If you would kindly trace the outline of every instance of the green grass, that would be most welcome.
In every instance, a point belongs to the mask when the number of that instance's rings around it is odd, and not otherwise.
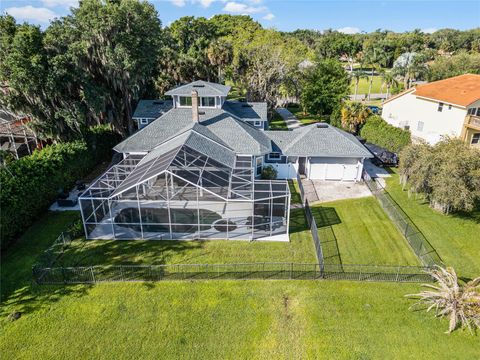
[[[274,110],[272,117],[272,118],[269,122],[269,130],[288,130],[287,124],[285,122],[281,116],[275,111]]]
[[[444,215],[433,210],[419,196],[416,200],[414,196],[408,197],[408,193],[402,190],[399,184],[398,175],[394,174],[392,177],[387,179],[387,190],[395,200],[413,221],[435,249],[445,263],[454,267],[460,275],[471,278],[480,276],[480,211],[470,215],[464,214]]]
[[[65,266],[74,266],[104,264],[176,264],[187,263],[191,264],[202,263],[214,264],[219,263],[285,262],[316,263],[316,259],[311,235],[307,227],[306,220],[302,209],[292,209],[290,220],[290,242],[248,241],[222,240],[198,241],[152,241],[130,240],[122,241],[90,240],[86,241],[82,238],[73,241],[59,262]]]
[[[359,264],[396,265],[420,265],[418,261],[405,239],[387,216],[374,197],[364,197],[366,198],[352,199],[323,203],[312,207],[317,224],[324,251],[324,256],[329,263]]]
[[[46,214],[3,256],[1,274],[2,306],[0,310],[0,351],[3,359],[45,359],[49,358],[78,359],[167,359],[189,358],[206,359],[291,359],[295,358],[378,359],[470,359],[478,357],[478,338],[465,331],[457,331],[450,335],[443,334],[448,325],[446,320],[437,320],[429,313],[408,311],[411,301],[403,296],[419,290],[416,284],[368,283],[341,281],[203,281],[144,283],[116,283],[91,286],[84,285],[66,286],[37,286],[31,280],[31,266],[41,250],[49,246],[54,237],[78,215],[71,213]],[[6,316],[14,311],[22,312],[21,318],[15,321],[8,321]]]
[[[359,80],[358,93],[357,95],[363,94],[367,94],[368,92],[369,85],[370,81],[370,77],[368,77],[368,79],[363,78]],[[372,94],[377,93],[381,93],[382,80],[381,76],[374,76],[373,79],[371,92]],[[350,91],[352,95],[355,93],[355,83],[353,79],[350,86]],[[383,92],[386,92],[386,89],[384,87]],[[360,99],[360,96],[358,96],[358,99]]]
[[[319,122],[324,121],[328,121],[330,116],[314,115],[308,113],[304,113],[302,109],[298,106],[290,106],[286,108],[300,121],[302,125],[308,125]]]

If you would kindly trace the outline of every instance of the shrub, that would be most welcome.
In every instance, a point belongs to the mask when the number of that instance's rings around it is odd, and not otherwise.
[[[360,132],[360,136],[367,140],[369,142],[375,144],[395,153],[400,152],[403,148],[411,143],[411,135],[409,131],[394,127],[386,122],[378,115],[372,115],[367,120]]]
[[[99,126],[88,131],[84,140],[79,140],[47,146],[43,149],[35,151],[32,155],[24,157],[0,169],[0,205],[1,209],[0,238],[1,248],[6,249],[16,236],[20,235],[56,199],[59,189],[66,189],[71,188],[76,180],[88,174],[97,163],[110,157],[111,149],[118,140],[117,136],[105,126]]]
[[[269,180],[273,180],[277,178],[278,173],[276,169],[269,165],[269,166],[264,167],[262,170],[261,178],[264,179]]]

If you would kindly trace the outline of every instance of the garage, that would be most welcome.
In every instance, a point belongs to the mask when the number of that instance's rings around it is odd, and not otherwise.
[[[341,181],[356,181],[360,179],[362,168],[362,159],[354,158],[335,158],[313,157],[309,159],[307,166],[309,169],[308,174],[308,178],[313,179]]]

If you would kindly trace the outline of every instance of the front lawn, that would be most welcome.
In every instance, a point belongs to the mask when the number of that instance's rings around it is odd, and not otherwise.
[[[419,286],[414,284],[349,282],[343,281],[188,281],[149,283],[117,283],[96,285],[52,286],[39,286],[32,283],[31,266],[41,250],[47,248],[58,233],[78,215],[74,213],[50,213],[41,219],[3,256],[1,265],[0,350],[3,359],[57,358],[66,359],[173,359],[184,358],[213,359],[331,358],[340,359],[384,359],[387,353],[389,359],[472,359],[478,357],[478,338],[465,331],[457,331],[450,335],[443,334],[448,325],[446,320],[439,320],[424,312],[412,312],[407,309],[412,302],[403,296],[418,291]],[[21,312],[21,317],[15,321],[8,320],[8,315],[15,311]]]
[[[324,121],[328,121],[330,117],[327,115],[313,115],[308,113],[304,113],[300,106],[290,106],[286,108],[299,120],[302,125],[308,125],[319,122]]]
[[[275,111],[274,111],[271,119],[269,122],[269,130],[288,130],[288,127],[286,123],[282,117]]]
[[[407,192],[403,191],[399,183],[398,175],[394,174],[392,177],[387,179],[387,191],[402,208],[413,221],[435,249],[445,263],[454,267],[460,275],[471,278],[480,276],[480,210],[471,215],[464,214],[444,215],[433,210],[421,198],[409,197]]]
[[[420,264],[407,242],[385,213],[374,197],[361,198],[322,203],[312,206],[312,211],[316,220],[324,254],[325,261],[329,263],[356,264],[397,265],[411,265],[416,266]]]

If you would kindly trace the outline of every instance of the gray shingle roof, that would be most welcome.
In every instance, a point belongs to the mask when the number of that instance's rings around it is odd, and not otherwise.
[[[210,139],[232,150],[238,154],[262,155],[271,152],[271,140],[261,131],[247,124],[221,109],[205,109],[200,112],[200,123],[195,123],[192,119],[192,113],[190,108],[179,108],[172,109],[148,126],[140,130],[116,146],[114,150],[120,152],[148,152],[159,145],[193,128],[197,132]]]
[[[155,119],[159,117],[171,109],[173,105],[171,100],[140,100],[133,114],[133,118],[142,118]]]
[[[335,127],[325,124],[326,127],[319,127],[315,124],[298,128],[292,131],[267,131],[265,132],[272,140],[277,147],[287,156],[308,156],[331,157],[362,157],[371,158],[372,156],[370,152],[352,135]]]
[[[250,102],[226,101],[223,106],[223,109],[244,120],[251,121],[267,120],[267,104],[264,102]]]
[[[229,92],[231,87],[220,84],[204,81],[199,80],[188,84],[181,85],[170,90],[165,93],[165,95],[174,96],[172,95],[187,96],[191,96],[192,90],[196,90],[199,96],[222,96],[226,97]]]

